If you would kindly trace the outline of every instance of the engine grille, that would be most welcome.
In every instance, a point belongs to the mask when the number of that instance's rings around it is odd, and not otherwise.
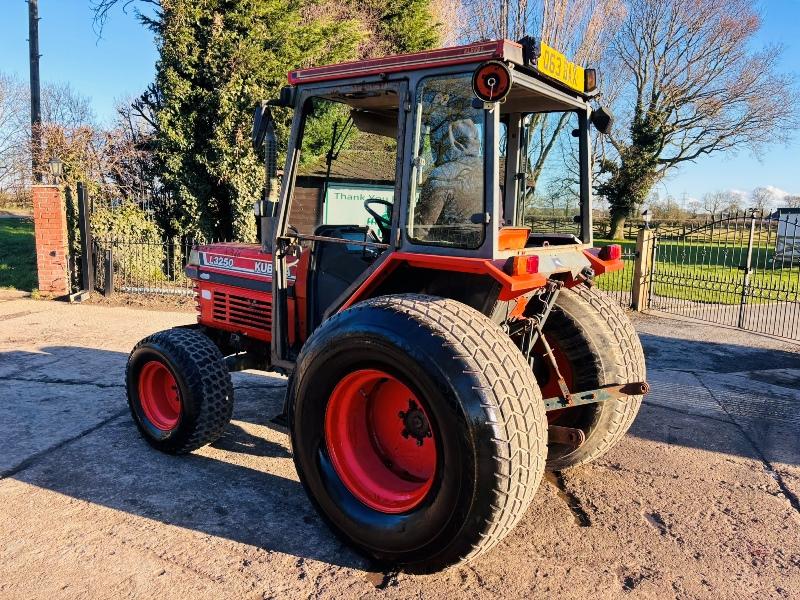
[[[214,320],[238,326],[264,330],[269,330],[271,323],[271,303],[264,301],[214,290],[213,295],[213,302],[212,315]]]

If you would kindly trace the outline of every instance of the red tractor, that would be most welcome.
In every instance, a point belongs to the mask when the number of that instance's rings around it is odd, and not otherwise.
[[[255,111],[254,144],[266,145],[267,193],[255,206],[263,244],[220,243],[198,246],[185,269],[194,282],[199,314],[197,325],[159,332],[141,341],[130,354],[127,370],[128,403],[140,432],[153,447],[172,454],[188,453],[217,439],[231,418],[234,394],[230,371],[258,368],[288,375],[284,412],[298,475],[312,502],[333,530],[369,558],[412,571],[434,571],[474,558],[500,541],[526,511],[546,469],[564,470],[599,458],[619,441],[634,420],[646,389],[643,351],[636,333],[618,304],[592,286],[595,276],[623,268],[620,245],[592,248],[590,129],[608,133],[612,117],[592,104],[596,74],[527,37],[518,43],[505,40],[293,71],[281,95]],[[295,110],[281,183],[277,183],[271,105]],[[554,231],[552,205],[570,216],[566,230]]]

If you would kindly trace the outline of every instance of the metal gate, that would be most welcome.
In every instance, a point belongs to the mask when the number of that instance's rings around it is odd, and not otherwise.
[[[671,233],[655,233],[650,287],[650,308],[716,323],[795,340],[800,339],[800,209],[785,209],[765,217],[758,211],[750,211],[719,217],[702,224]]]

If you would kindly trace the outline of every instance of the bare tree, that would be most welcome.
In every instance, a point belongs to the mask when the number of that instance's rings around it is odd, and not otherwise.
[[[26,151],[28,131],[30,126],[28,97],[25,85],[14,77],[0,73],[0,200],[9,201],[15,204],[21,204],[27,195],[26,191],[29,181],[27,175],[30,169],[30,164],[27,160],[29,155]]]
[[[800,195],[788,195],[784,197],[782,205],[783,207],[794,208],[800,208]]]
[[[121,7],[122,11],[126,13],[130,10],[134,14],[141,23],[148,27],[153,27],[157,25],[162,5],[161,0],[91,0],[90,7],[94,14],[94,29],[98,36],[101,36],[104,27],[112,11],[116,7]]]
[[[702,199],[702,209],[710,215],[712,216],[720,213],[731,205],[731,194],[727,191],[716,191],[705,194]]]
[[[64,127],[73,128],[94,123],[96,118],[95,114],[91,106],[91,100],[77,91],[68,83],[45,83],[42,89],[42,122],[56,124]]]
[[[753,189],[750,195],[751,206],[750,207],[764,214],[784,203],[782,201],[786,194],[776,193],[775,188],[763,187],[758,187]]]
[[[720,190],[708,193],[703,196],[702,204],[703,210],[712,216],[739,211],[743,209],[743,202],[747,196],[744,192],[736,190]]]
[[[796,105],[791,79],[774,70],[780,47],[768,47],[758,51],[751,51],[753,37],[760,27],[760,16],[749,0],[628,0],[628,13],[611,48],[613,57],[621,62],[626,86],[620,92],[615,111],[622,119],[610,138],[616,156],[608,158],[602,166],[606,177],[597,190],[606,195],[612,208],[612,236],[621,236],[625,219],[664,175],[679,165],[710,154],[746,148],[756,152],[763,146],[786,138]]]

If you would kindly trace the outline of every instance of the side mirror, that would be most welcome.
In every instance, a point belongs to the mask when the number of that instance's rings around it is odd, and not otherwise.
[[[613,116],[610,111],[600,106],[598,109],[592,111],[590,118],[590,121],[595,128],[602,134],[610,134],[613,124]]]
[[[285,86],[281,88],[278,98],[268,101],[267,104],[271,106],[290,108],[294,107],[296,96],[296,88],[292,86]]]
[[[263,145],[266,134],[272,122],[272,118],[270,110],[267,103],[263,103],[254,109],[252,136],[253,149],[257,150]]]

